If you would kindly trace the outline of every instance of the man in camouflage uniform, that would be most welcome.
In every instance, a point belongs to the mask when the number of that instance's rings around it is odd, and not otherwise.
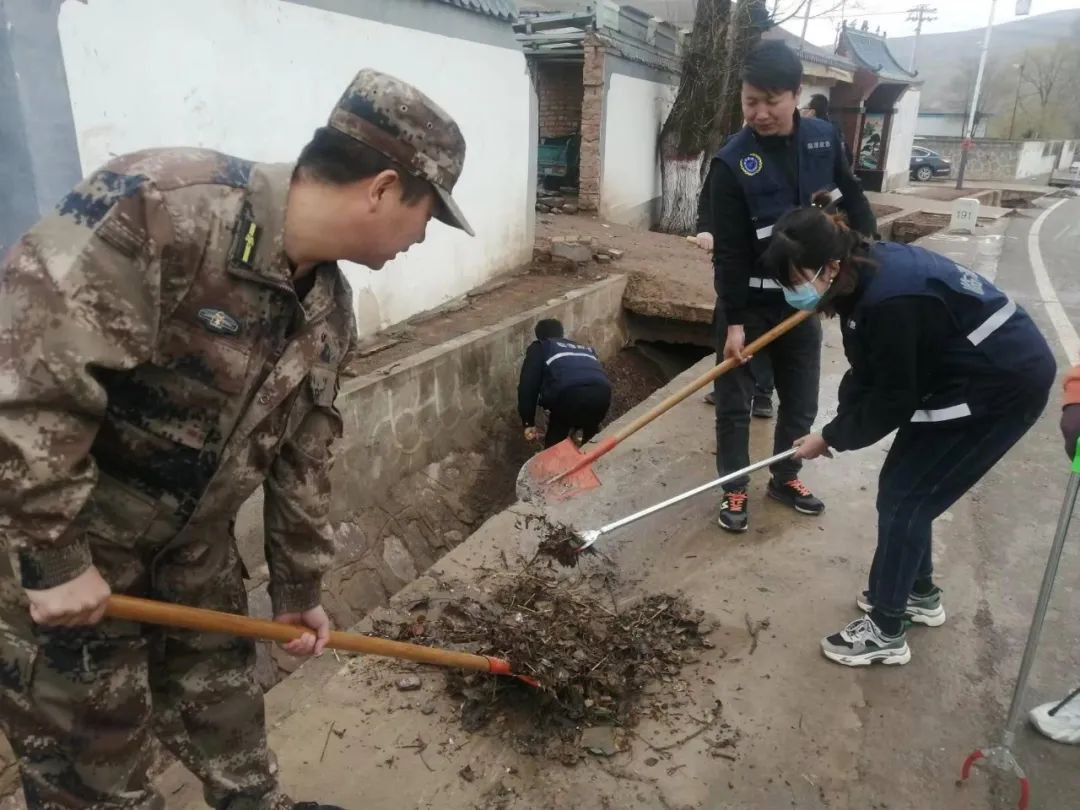
[[[278,786],[266,740],[262,696],[253,678],[254,644],[234,637],[152,628],[103,617],[111,591],[232,612],[246,611],[244,573],[231,526],[239,506],[262,484],[271,598],[276,619],[312,630],[286,648],[297,655],[322,652],[330,623],[320,604],[321,577],[334,555],[329,522],[331,445],[343,432],[334,404],[340,372],[356,340],[351,291],[335,261],[352,260],[376,269],[422,239],[430,216],[472,233],[450,194],[464,165],[465,143],[455,122],[420,91],[389,76],[362,70],[294,166],[257,164],[203,150],[153,150],[117,158],[81,184],[7,256],[0,280],[0,522],[9,554],[0,554],[0,722],[18,756],[30,808],[160,808],[163,804],[146,779],[152,720],[165,744],[203,781],[208,804],[227,809],[294,807]]]

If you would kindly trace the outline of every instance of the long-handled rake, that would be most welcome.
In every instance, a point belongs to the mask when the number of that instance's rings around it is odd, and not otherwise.
[[[579,553],[592,546],[604,535],[707,491],[790,457],[795,453],[797,449],[793,448],[784,452],[754,463],[744,468],[726,475],[608,524],[598,529],[579,532],[577,534],[580,543],[576,548]]]

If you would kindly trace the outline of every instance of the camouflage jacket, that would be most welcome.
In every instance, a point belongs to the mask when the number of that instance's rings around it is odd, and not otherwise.
[[[72,579],[91,565],[96,544],[135,534],[164,511],[176,519],[177,533],[199,527],[226,541],[238,507],[262,484],[271,596],[276,612],[304,610],[319,603],[320,578],[332,559],[333,539],[329,524],[331,443],[342,434],[342,421],[334,406],[340,369],[356,339],[351,292],[336,264],[318,265],[309,291],[299,299],[283,247],[284,219],[292,166],[255,164],[204,150],[150,150],[117,158],[84,181],[16,245],[3,264],[0,293],[0,531],[18,559],[24,587],[44,590]]]

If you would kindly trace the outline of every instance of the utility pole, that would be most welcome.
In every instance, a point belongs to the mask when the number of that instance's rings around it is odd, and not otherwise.
[[[962,190],[966,165],[968,161],[969,153],[973,145],[974,128],[975,124],[982,81],[989,49],[997,0],[991,0],[990,15],[982,45],[980,58],[965,136],[962,146],[961,160],[955,189]]]
[[[805,44],[812,2],[812,0],[806,0],[801,38],[799,49],[802,53]]]
[[[935,16],[937,9],[926,4],[920,4],[908,10],[908,14],[907,21],[911,21],[916,22],[915,36],[909,71],[916,72],[917,55],[919,44],[919,40],[924,22],[931,22],[939,19]]]
[[[1016,91],[1010,124],[1008,139],[1012,140],[1014,136],[1014,129],[1020,94],[1026,63],[1026,51],[1025,56],[1021,64],[1018,78]]]

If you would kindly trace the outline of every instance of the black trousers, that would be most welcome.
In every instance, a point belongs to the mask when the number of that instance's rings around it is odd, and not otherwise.
[[[578,430],[582,430],[582,443],[587,442],[599,432],[600,426],[610,407],[611,399],[611,386],[595,385],[570,387],[558,395],[554,402],[545,404],[549,411],[548,427],[545,437],[545,447],[550,447],[564,440],[572,433]]]
[[[771,344],[767,350],[778,400],[773,453],[779,453],[791,448],[795,440],[809,433],[817,415],[822,333],[820,321],[815,317],[804,321]],[[756,386],[752,362],[720,377],[714,383],[716,418],[717,470],[721,476],[749,465],[749,430],[752,400]],[[746,312],[744,324],[747,345],[795,312],[785,304],[755,306]],[[789,459],[771,466],[772,477],[781,482],[797,478],[802,462]],[[714,317],[717,334],[717,361],[722,361],[727,328],[722,306],[719,300]],[[725,484],[725,490],[743,489],[749,484],[749,476]]]
[[[753,357],[749,365],[754,382],[754,395],[769,398],[771,397],[775,389],[771,360],[767,349]]]
[[[879,477],[878,510],[878,539],[869,579],[870,602],[888,616],[903,616],[908,597],[916,580],[930,577],[933,571],[932,554],[932,523],[980,480],[1037,421],[1047,402],[1049,390],[1036,387],[1026,401],[993,416],[960,419],[936,424],[914,423],[903,426],[897,433]]]

